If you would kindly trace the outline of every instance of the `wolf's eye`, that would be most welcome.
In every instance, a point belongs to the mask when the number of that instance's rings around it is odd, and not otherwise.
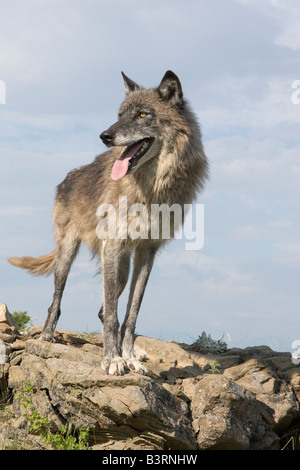
[[[138,115],[142,118],[146,117],[147,114],[143,112],[142,112]]]

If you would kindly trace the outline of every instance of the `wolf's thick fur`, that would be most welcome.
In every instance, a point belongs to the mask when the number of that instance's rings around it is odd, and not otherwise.
[[[180,81],[173,72],[167,71],[158,88],[146,89],[138,85],[123,74],[127,95],[120,109],[118,121],[100,135],[101,139],[111,149],[97,157],[91,164],[72,170],[58,187],[53,214],[53,220],[55,229],[56,247],[52,253],[38,258],[9,258],[10,263],[23,268],[35,275],[48,275],[54,271],[55,291],[41,338],[51,341],[60,313],[60,303],[69,271],[81,243],[85,241],[93,254],[100,257],[103,280],[103,304],[98,315],[103,323],[104,352],[103,366],[108,374],[123,374],[129,367],[141,373],[146,373],[144,366],[135,358],[133,346],[136,320],[147,282],[157,250],[167,242],[162,237],[153,240],[150,236],[146,239],[117,238],[101,240],[97,234],[97,208],[102,204],[112,204],[118,210],[119,196],[127,196],[128,206],[137,203],[145,205],[149,212],[151,204],[183,205],[191,203],[195,198],[197,191],[203,187],[207,174],[207,160],[202,147],[200,131],[195,117],[183,97]],[[134,250],[133,272],[126,315],[120,333],[117,315],[118,298],[127,283],[129,273],[130,257]],[[123,160],[133,146],[141,141],[150,146],[144,156],[126,159],[130,161],[128,170]],[[119,170],[111,171],[118,159]],[[122,231],[125,227],[117,227]]]

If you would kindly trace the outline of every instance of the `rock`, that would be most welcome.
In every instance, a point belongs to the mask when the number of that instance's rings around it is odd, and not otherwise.
[[[9,312],[6,304],[2,303],[0,305],[0,324],[3,323],[9,326],[13,327],[14,330],[16,334],[19,334],[17,327],[12,316]]]
[[[39,402],[40,413],[49,415],[48,409],[56,409],[61,421],[67,421],[77,428],[81,426],[89,426],[94,444],[102,444],[110,440],[118,441],[122,436],[122,441],[138,437],[143,432],[143,442],[147,442],[147,436],[158,435],[158,441],[163,442],[165,448],[184,449],[196,449],[196,439],[188,416],[188,407],[185,401],[178,398],[152,379],[132,373],[124,376],[108,376],[101,370],[102,352],[100,346],[90,344],[90,349],[94,352],[86,351],[86,341],[75,342],[78,346],[32,340],[28,339],[20,366],[11,366],[9,374],[8,384],[11,389],[18,390],[25,381],[34,383],[38,390],[35,396],[34,407]],[[57,428],[60,423],[55,423]],[[153,440],[152,436],[149,446]]]
[[[221,375],[211,375],[206,377],[196,386],[194,398],[191,404],[192,415],[194,419],[193,424],[194,429],[198,436],[197,440],[200,449],[221,450],[228,450],[232,449],[237,450],[256,449],[265,447],[266,436],[268,436],[268,447],[271,448],[278,443],[278,436],[274,433],[270,432],[269,427],[262,415],[260,409],[257,405],[255,396],[252,392]]]
[[[286,372],[285,377],[288,383],[290,383],[291,386],[296,397],[299,403],[300,401],[300,378],[299,369],[291,368],[293,369],[290,369]]]
[[[0,421],[0,447],[13,448],[13,435],[22,448],[45,449],[49,447],[40,437],[28,433],[28,424],[23,416],[24,404],[19,397],[27,383],[31,384],[31,393],[26,395],[30,407],[50,420],[52,432],[57,432],[61,425],[68,423],[71,429],[89,426],[89,447],[100,450],[149,450],[243,449],[248,450],[280,448],[280,436],[287,432],[288,428],[299,420],[300,368],[292,363],[289,353],[276,353],[266,346],[230,350],[218,355],[214,351],[197,353],[174,342],[167,342],[140,336],[136,338],[135,345],[146,364],[149,374],[145,377],[131,371],[123,376],[107,376],[101,368],[103,343],[101,334],[87,335],[64,331],[55,331],[55,342],[49,343],[38,340],[39,327],[32,328],[27,336],[9,335],[13,325],[1,320],[2,330],[14,341],[0,343],[5,345],[5,364],[0,365],[0,394],[2,398],[10,396],[12,408],[4,421]]]
[[[191,354],[180,347],[179,343],[162,341],[152,338],[138,336],[134,345],[147,352],[147,366],[150,376],[155,379],[162,378],[168,381],[174,382],[178,379],[183,379],[189,377],[194,377],[199,376],[202,372],[201,366],[196,362]]]
[[[0,363],[0,411],[1,409],[1,405],[5,404],[7,402],[8,390],[7,376],[8,374],[8,365],[6,364],[4,365]]]
[[[271,424],[271,428],[277,433],[281,433],[283,430],[288,428],[293,421],[299,418],[299,403],[295,395],[291,386],[285,384],[285,390],[279,392],[275,394],[262,394],[258,393],[256,396],[256,399],[265,405],[265,408],[269,414],[272,420]]]
[[[272,368],[261,360],[254,359],[250,359],[239,365],[229,368],[224,371],[224,376],[232,379],[249,390],[253,391],[254,393],[273,394],[278,390],[279,384],[276,374]]]
[[[11,315],[8,310],[6,304],[2,303],[0,305],[0,340],[4,341],[6,343],[13,343],[20,334]]]
[[[9,362],[9,358],[10,350],[9,346],[1,339],[0,340],[0,365],[3,365]]]

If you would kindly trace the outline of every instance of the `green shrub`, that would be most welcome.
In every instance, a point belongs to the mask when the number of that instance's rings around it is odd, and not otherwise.
[[[213,340],[209,334],[208,335],[204,332],[202,332],[202,333],[195,342],[191,344],[191,349],[195,351],[199,351],[202,349],[210,349],[214,350],[219,353],[223,353],[227,351],[227,344],[223,341],[223,337],[219,340]]]
[[[36,408],[32,404],[31,397],[34,392],[34,388],[32,382],[25,382],[18,392],[15,393],[15,397],[24,408],[23,416],[29,425],[28,433],[31,434],[41,436],[44,441],[51,446],[53,450],[87,450],[89,431],[89,427],[78,427],[78,437],[76,438],[72,433],[72,427],[69,423],[60,427],[58,432],[54,433],[51,430],[51,424],[47,417],[42,417]]]
[[[14,321],[20,333],[25,333],[28,328],[28,327],[32,326],[32,319],[27,313],[27,311],[15,311],[12,315]]]

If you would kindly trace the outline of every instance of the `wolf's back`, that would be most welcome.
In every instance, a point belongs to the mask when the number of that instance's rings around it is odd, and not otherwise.
[[[53,272],[55,267],[57,254],[56,250],[55,250],[49,254],[37,258],[31,257],[11,257],[7,259],[13,265],[25,269],[35,276],[43,275],[48,276]]]

